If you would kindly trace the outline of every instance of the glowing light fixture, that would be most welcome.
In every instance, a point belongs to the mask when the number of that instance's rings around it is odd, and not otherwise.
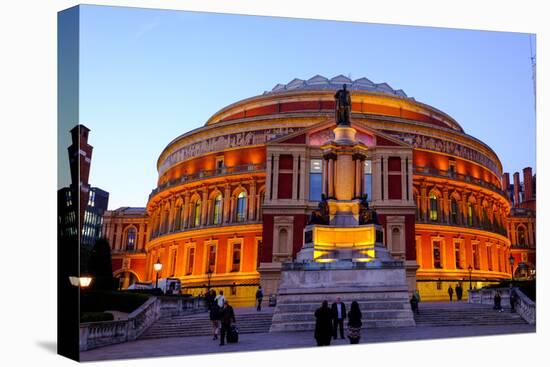
[[[90,285],[92,281],[92,277],[87,276],[81,277],[70,276],[69,278],[71,285],[76,286],[74,287],[86,288]]]

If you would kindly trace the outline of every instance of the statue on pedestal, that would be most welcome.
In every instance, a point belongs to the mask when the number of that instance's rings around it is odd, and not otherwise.
[[[359,223],[360,225],[371,224],[379,224],[376,211],[372,209],[369,208],[368,201],[368,195],[366,194],[361,198],[359,217]]]
[[[335,106],[336,114],[336,121],[337,125],[350,126],[351,122],[350,123],[351,105],[351,99],[349,91],[346,89],[347,85],[343,83],[343,89],[338,90],[334,97],[336,102],[336,108]]]
[[[318,209],[312,211],[312,212],[308,221],[308,225],[311,224],[315,224],[328,225],[329,223],[329,216],[327,200],[325,195],[323,194],[320,202],[318,206]]]

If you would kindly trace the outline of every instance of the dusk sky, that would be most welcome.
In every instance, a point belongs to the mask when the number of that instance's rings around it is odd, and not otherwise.
[[[403,89],[410,97],[444,111],[458,121],[467,133],[489,145],[497,153],[506,172],[520,171],[527,166],[535,168],[535,120],[534,95],[530,57],[530,38],[535,53],[535,36],[517,33],[473,31],[312,20],[94,6],[82,6],[80,24],[80,122],[91,129],[89,143],[94,147],[90,184],[110,192],[109,210],[124,206],[145,206],[150,192],[155,188],[157,179],[156,162],[163,148],[177,136],[203,125],[210,116],[223,107],[242,99],[260,94],[279,83],[287,83],[295,78],[308,79],[317,74],[330,78],[342,74],[354,79],[366,77],[376,83],[386,82],[395,89]]]

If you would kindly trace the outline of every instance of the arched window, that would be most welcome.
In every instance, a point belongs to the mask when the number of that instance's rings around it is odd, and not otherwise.
[[[176,215],[175,219],[174,228],[175,230],[179,230],[181,229],[181,225],[182,211],[183,205],[176,208]]]
[[[438,219],[438,200],[437,196],[433,193],[430,193],[429,198],[429,219],[432,221],[437,221]]]
[[[247,196],[246,192],[242,191],[237,197],[236,214],[236,220],[237,222],[241,222],[245,221],[246,217],[246,209],[247,207],[246,202]]]
[[[135,250],[136,240],[136,229],[133,227],[132,227],[128,229],[126,233],[126,242],[125,240],[126,247],[126,251],[131,251]]]
[[[191,210],[190,227],[199,227],[201,222],[201,201],[202,200],[198,199],[193,203]]]
[[[451,222],[453,224],[458,224],[458,212],[459,212],[458,208],[458,204],[455,198],[452,198],[451,201],[451,214],[450,212]]]
[[[473,207],[472,203],[469,202],[468,205],[468,210],[467,214],[468,220],[468,224],[469,226],[473,226]]]
[[[525,228],[523,226],[519,226],[517,230],[517,244],[521,246],[525,246],[526,244],[525,232]]]
[[[222,220],[222,195],[220,194],[214,198],[212,214],[212,224],[220,224]]]

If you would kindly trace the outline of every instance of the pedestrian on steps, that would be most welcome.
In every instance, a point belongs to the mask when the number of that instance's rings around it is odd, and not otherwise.
[[[258,288],[255,296],[256,300],[257,307],[257,311],[261,311],[261,305],[263,298],[263,293],[262,288],[260,285]]]
[[[504,311],[503,310],[501,304],[501,298],[500,291],[496,290],[498,291],[495,291],[494,300],[494,305],[493,309],[497,310],[500,312]]]
[[[316,310],[314,315],[315,315],[316,320],[314,336],[317,342],[317,346],[326,346],[330,345],[331,340],[333,333],[333,314],[332,310],[328,307],[328,301],[324,300],[322,303],[321,307]]]
[[[225,300],[223,308],[221,310],[220,315],[221,329],[220,346],[224,345],[226,336],[230,332],[231,328],[231,324],[236,322],[233,308],[230,306],[227,300]]]
[[[359,306],[357,301],[353,301],[351,304],[350,310],[348,314],[348,331],[347,335],[350,341],[350,344],[358,344],[361,336],[362,316]]]
[[[448,289],[449,299],[450,297],[450,302],[452,302],[453,298],[453,293],[454,293],[453,289],[451,285],[449,285]]]
[[[211,302],[209,314],[210,319],[212,323],[213,331],[213,340],[218,340],[219,330],[220,308],[215,300],[216,297],[214,289],[209,292],[211,300]]]

